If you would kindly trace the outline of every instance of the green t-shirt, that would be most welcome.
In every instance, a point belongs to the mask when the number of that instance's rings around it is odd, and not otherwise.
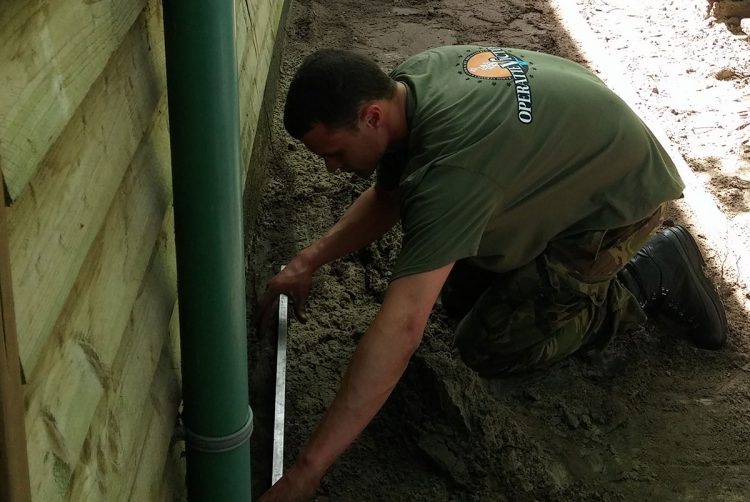
[[[433,270],[465,257],[484,269],[502,272],[521,267],[543,252],[550,240],[590,230],[602,230],[631,224],[653,213],[660,203],[680,197],[684,186],[666,152],[634,112],[593,74],[572,61],[532,51],[471,46],[451,46],[433,49],[411,57],[393,71],[391,77],[407,86],[407,119],[410,132],[407,150],[384,158],[378,169],[377,183],[385,189],[398,189],[405,240],[391,278]]]

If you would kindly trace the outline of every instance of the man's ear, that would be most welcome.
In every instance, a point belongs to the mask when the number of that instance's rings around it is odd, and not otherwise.
[[[362,107],[360,114],[360,121],[364,127],[379,127],[381,123],[383,116],[383,111],[380,105],[375,103],[371,103]]]

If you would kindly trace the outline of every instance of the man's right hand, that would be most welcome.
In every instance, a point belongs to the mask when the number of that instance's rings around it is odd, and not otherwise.
[[[264,322],[276,298],[281,294],[286,294],[293,301],[295,316],[302,322],[306,322],[305,305],[312,283],[312,276],[320,266],[360,249],[374,241],[395,225],[399,218],[399,206],[396,194],[379,190],[374,186],[364,191],[347,210],[340,220],[320,238],[298,253],[292,261],[268,283],[266,290],[259,303],[259,324]]]
[[[308,502],[313,498],[317,490],[322,474],[311,472],[295,462],[271,488],[262,495],[258,502]]]
[[[306,322],[305,305],[312,283],[312,277],[315,270],[301,252],[281,271],[270,280],[259,303],[259,313],[258,322],[263,323],[269,314],[272,306],[280,294],[286,294],[292,301],[296,318],[301,322]]]

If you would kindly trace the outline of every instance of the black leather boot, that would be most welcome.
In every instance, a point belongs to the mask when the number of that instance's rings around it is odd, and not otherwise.
[[[727,323],[724,307],[715,288],[703,271],[704,260],[694,239],[684,227],[676,225],[661,229],[631,260],[618,275],[621,282],[637,299],[646,313],[650,315],[663,315],[687,327],[691,338],[698,347],[709,349],[719,349],[726,341]]]

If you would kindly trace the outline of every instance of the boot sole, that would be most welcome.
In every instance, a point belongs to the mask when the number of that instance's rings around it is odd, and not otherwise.
[[[693,342],[703,348],[715,350],[721,348],[726,341],[727,329],[727,323],[724,306],[715,288],[703,271],[704,260],[696,241],[688,231],[680,224],[663,229],[664,236],[673,237],[667,240],[674,244],[681,256],[690,266],[689,271],[694,283],[698,285],[700,292],[705,304],[712,306],[714,321],[718,321],[720,328],[719,337],[694,336]]]

